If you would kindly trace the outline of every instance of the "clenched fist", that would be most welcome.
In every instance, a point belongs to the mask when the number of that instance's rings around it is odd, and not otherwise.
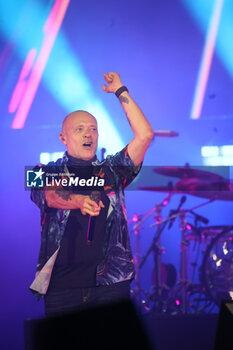
[[[94,201],[89,198],[91,197],[84,195],[76,195],[76,200],[78,204],[78,207],[83,215],[90,214],[88,215],[94,216],[98,216],[100,212],[101,208],[104,208],[104,205],[102,201],[100,199],[99,204],[99,205]]]

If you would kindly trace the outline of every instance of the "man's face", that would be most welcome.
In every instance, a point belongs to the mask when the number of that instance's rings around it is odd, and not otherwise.
[[[58,135],[67,148],[68,154],[74,157],[79,158],[85,160],[89,160],[93,158],[96,153],[97,146],[98,142],[98,135],[97,124],[95,118],[88,113],[79,111],[80,112],[74,112],[67,118],[63,124],[62,134]]]

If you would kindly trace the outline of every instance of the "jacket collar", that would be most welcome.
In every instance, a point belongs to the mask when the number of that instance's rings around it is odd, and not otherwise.
[[[64,165],[68,165],[66,164],[70,163],[72,157],[69,156],[67,152],[67,150],[63,155],[62,159],[61,160],[61,164]],[[99,165],[100,163],[98,159],[97,160],[97,156],[96,156],[92,159],[94,160],[90,163],[93,165]],[[85,165],[85,161],[83,161],[83,163],[81,159],[80,164],[73,164],[76,165]]]

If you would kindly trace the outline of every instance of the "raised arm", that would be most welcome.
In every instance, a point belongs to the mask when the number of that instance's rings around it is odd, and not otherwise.
[[[125,112],[130,125],[134,134],[133,140],[129,143],[128,148],[128,152],[135,166],[139,165],[143,161],[145,153],[153,137],[153,131],[151,126],[141,110],[126,90],[120,94],[119,99],[122,106]],[[119,88],[123,86],[119,74],[114,72],[111,72],[107,74],[103,73],[106,83],[107,81],[108,85],[102,84],[103,91],[115,93]]]

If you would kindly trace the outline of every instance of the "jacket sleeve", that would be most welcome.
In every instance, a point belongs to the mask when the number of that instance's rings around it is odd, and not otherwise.
[[[45,197],[45,187],[41,188],[31,188],[31,200],[42,210],[40,211],[44,211],[47,209],[47,205]],[[37,171],[43,166],[40,164],[39,164],[32,170]]]
[[[113,156],[109,156],[108,159],[109,162],[111,167],[113,167],[115,173],[119,176],[122,183],[124,189],[133,181],[138,174],[142,166],[142,162],[139,166],[135,166],[129,155],[128,150],[128,144],[127,146]]]

